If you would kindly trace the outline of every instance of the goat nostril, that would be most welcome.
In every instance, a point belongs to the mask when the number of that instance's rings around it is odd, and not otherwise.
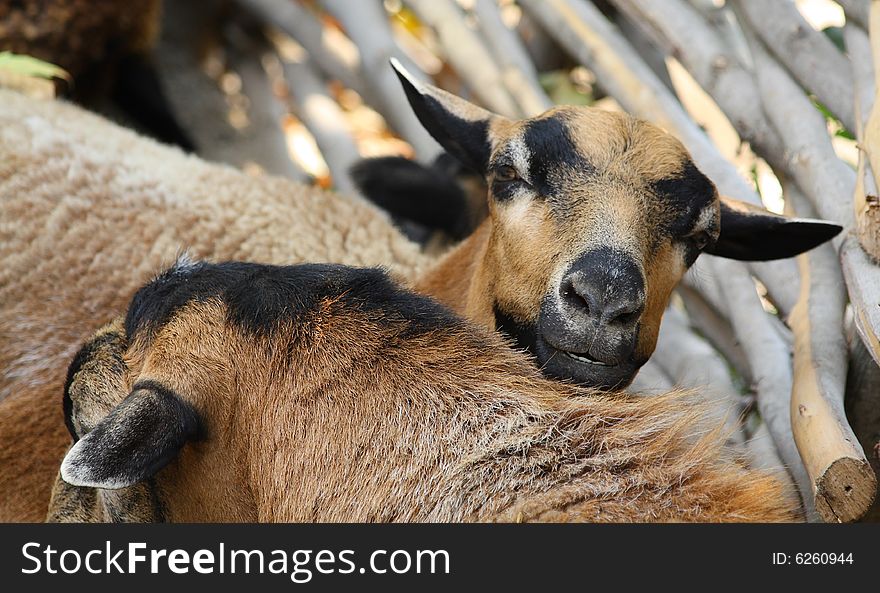
[[[642,307],[632,308],[627,307],[627,308],[620,310],[609,315],[609,323],[620,325],[629,325],[637,321],[642,312]]]
[[[564,298],[570,305],[576,309],[583,310],[586,314],[590,314],[592,308],[588,299],[572,286],[569,286],[564,292]]]

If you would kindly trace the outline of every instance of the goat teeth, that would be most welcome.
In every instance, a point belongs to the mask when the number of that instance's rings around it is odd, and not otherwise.
[[[568,356],[580,362],[600,366],[604,366],[608,367],[612,365],[598,361],[583,355],[579,355],[572,352],[565,352]]]

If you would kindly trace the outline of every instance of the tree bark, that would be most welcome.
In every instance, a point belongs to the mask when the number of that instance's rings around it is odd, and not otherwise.
[[[798,257],[801,273],[801,296],[790,317],[790,324],[794,334],[794,377],[791,396],[791,413],[792,431],[800,453],[814,486],[815,507],[825,522],[849,522],[859,519],[869,508],[876,494],[876,478],[854,433],[848,424],[844,410],[844,398],[847,362],[847,348],[843,327],[846,293],[837,256],[831,244],[824,244]],[[787,206],[793,206],[796,213],[803,215],[812,214],[807,201],[792,184],[786,184]]]
[[[735,0],[736,4],[765,44],[777,58],[805,88],[813,92],[819,101],[831,110],[848,130],[855,130],[853,87],[852,73],[846,58],[824,34],[816,30],[806,21],[792,2],[768,2],[764,0]]]
[[[366,82],[370,97],[375,97],[377,107],[395,130],[414,148],[419,159],[430,163],[441,151],[440,147],[423,128],[409,106],[402,88],[393,70],[389,65],[390,57],[396,57],[413,75],[423,78],[419,70],[397,47],[383,7],[381,2],[366,1],[352,2],[344,0],[322,0],[321,4],[339,21],[360,52],[360,73]]]
[[[522,114],[527,117],[537,115],[551,108],[553,104],[538,82],[538,73],[518,35],[503,23],[497,4],[492,0],[474,0],[473,9],[479,20],[482,31],[495,59],[501,67],[505,86],[518,105]]]

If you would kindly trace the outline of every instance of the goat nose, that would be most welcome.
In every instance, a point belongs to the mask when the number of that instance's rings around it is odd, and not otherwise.
[[[636,300],[624,300],[624,301],[605,307],[602,313],[602,322],[609,324],[614,324],[625,325],[638,320],[645,305],[641,302]]]
[[[644,308],[644,300],[641,296],[641,291],[629,291],[613,286],[606,286],[601,283],[589,281],[583,273],[573,273],[563,282],[563,294],[570,307],[580,315],[585,315],[589,320],[598,321],[602,325],[629,325],[637,321]]]

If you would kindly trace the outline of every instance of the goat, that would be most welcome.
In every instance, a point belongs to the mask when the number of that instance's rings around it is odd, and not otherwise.
[[[783,218],[720,198],[709,180],[697,171],[679,141],[647,123],[594,109],[563,107],[519,123],[496,116],[432,86],[414,82],[400,70],[402,83],[418,116],[450,153],[486,174],[490,187],[489,218],[466,240],[435,264],[399,233],[384,214],[365,203],[277,179],[255,179],[154,144],[63,103],[37,102],[0,90],[0,304],[0,520],[36,520],[45,513],[45,496],[67,439],[54,402],[65,381],[60,369],[86,335],[119,312],[139,285],[186,246],[197,257],[252,260],[265,263],[332,262],[363,266],[386,265],[398,277],[485,328],[502,330],[533,355],[546,374],[605,389],[627,384],[653,350],[662,312],[673,286],[701,251],[747,259],[783,257],[808,249],[840,231],[840,227],[826,222]]]
[[[746,469],[722,452],[720,430],[702,426],[701,412],[681,392],[650,398],[615,396],[543,378],[523,353],[512,351],[497,334],[463,320],[433,300],[401,288],[379,270],[312,264],[282,267],[237,262],[214,264],[182,260],[136,293],[123,320],[114,321],[85,344],[70,367],[64,399],[65,420],[75,442],[62,463],[47,518],[54,521],[269,521],[273,522],[504,521],[784,521],[798,518],[795,500],[771,474]]]

